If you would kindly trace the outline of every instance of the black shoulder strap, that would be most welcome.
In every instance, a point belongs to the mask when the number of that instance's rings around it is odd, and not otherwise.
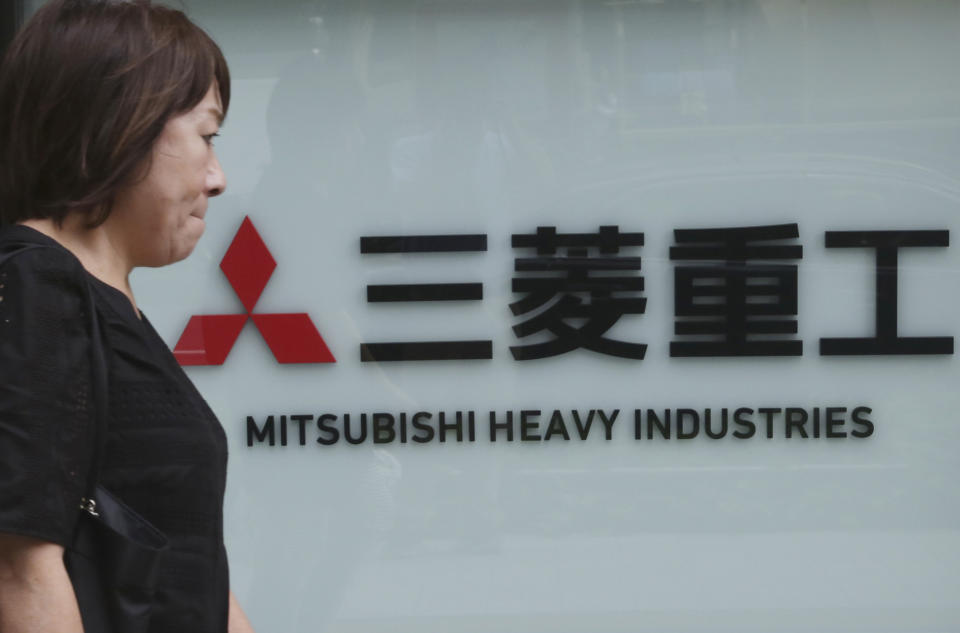
[[[85,278],[87,312],[91,326],[90,351],[91,357],[92,381],[91,385],[93,394],[95,429],[96,433],[94,447],[84,497],[81,501],[82,507],[87,507],[87,500],[93,499],[101,470],[106,441],[107,407],[107,370],[103,350],[102,337],[95,303],[93,299],[91,284]],[[25,252],[38,248],[55,248],[44,244],[26,244],[0,256],[0,267],[12,258]]]

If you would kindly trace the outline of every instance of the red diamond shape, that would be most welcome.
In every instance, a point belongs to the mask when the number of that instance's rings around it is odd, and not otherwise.
[[[247,216],[243,221],[234,239],[220,264],[222,270],[248,312],[253,310],[277,264],[250,220]]]
[[[233,346],[248,318],[248,315],[203,315],[201,316],[192,316],[177,343],[173,353],[179,363],[184,366],[191,365],[222,365]]]
[[[279,363],[335,363],[335,359],[307,314],[303,313],[286,313],[282,314],[255,314],[251,317]]]

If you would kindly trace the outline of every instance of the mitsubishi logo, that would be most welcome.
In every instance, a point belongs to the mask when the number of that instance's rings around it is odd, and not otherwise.
[[[290,313],[254,314],[253,310],[277,264],[249,218],[245,217],[236,235],[221,262],[220,267],[245,308],[244,314],[195,315],[190,318],[173,351],[180,365],[222,365],[248,320],[251,318],[279,363],[332,363],[336,361],[308,315],[304,313]]]

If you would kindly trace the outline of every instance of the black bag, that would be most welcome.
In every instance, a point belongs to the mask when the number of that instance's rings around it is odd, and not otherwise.
[[[64,563],[73,585],[85,633],[146,633],[149,626],[161,554],[168,546],[167,538],[152,525],[102,487],[97,486],[94,495],[89,500],[78,522],[71,545],[65,549]]]
[[[168,546],[167,537],[147,521],[98,484],[106,438],[107,396],[107,371],[102,349],[102,339],[91,289],[87,283],[87,309],[91,324],[91,362],[93,374],[92,385],[96,433],[85,497],[79,501],[80,514],[71,544],[65,548],[64,563],[74,589],[85,633],[144,633],[148,630],[161,556]],[[0,257],[0,266],[13,256],[34,248],[53,248],[41,245],[29,245]]]

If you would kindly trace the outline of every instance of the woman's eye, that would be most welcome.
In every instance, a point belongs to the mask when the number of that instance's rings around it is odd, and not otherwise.
[[[217,137],[219,137],[219,133],[211,133],[213,134],[203,135],[203,138],[208,145],[213,145],[213,139]]]

